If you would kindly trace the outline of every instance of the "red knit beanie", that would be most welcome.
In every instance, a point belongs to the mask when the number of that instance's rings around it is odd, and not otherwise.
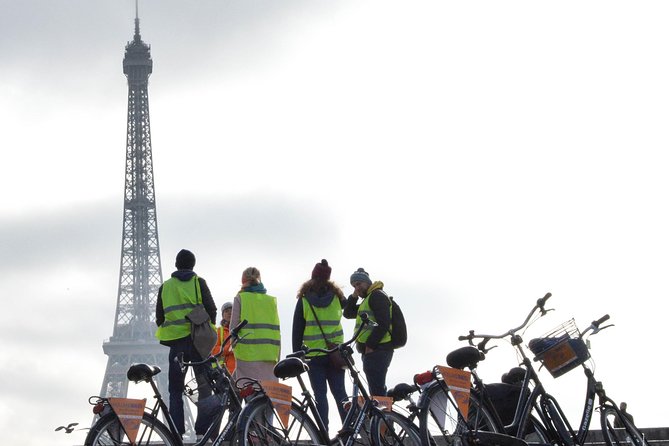
[[[331,271],[331,267],[329,267],[326,259],[323,259],[321,262],[316,264],[312,272],[311,278],[318,280],[326,281],[330,280]]]

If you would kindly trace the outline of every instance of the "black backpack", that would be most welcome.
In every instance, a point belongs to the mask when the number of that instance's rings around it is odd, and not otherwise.
[[[390,333],[391,337],[391,343],[394,349],[400,348],[405,346],[407,342],[407,327],[403,313],[399,305],[392,296],[389,296],[384,292],[390,301],[391,305],[391,329]]]

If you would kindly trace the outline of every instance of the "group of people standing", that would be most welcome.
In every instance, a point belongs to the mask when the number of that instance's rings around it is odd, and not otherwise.
[[[356,348],[361,355],[363,368],[371,395],[382,396],[386,394],[386,377],[393,355],[391,339],[391,301],[383,290],[383,282],[374,282],[363,268],[357,269],[349,278],[354,291],[348,298],[331,279],[331,268],[326,259],[314,265],[310,279],[304,282],[298,292],[292,324],[292,351],[302,350],[305,345],[310,348],[324,348],[344,341],[344,333],[341,323],[341,318],[356,319],[356,330],[362,322],[360,314],[364,312],[377,324],[370,330],[364,331],[356,342]],[[229,327],[236,327],[242,319],[248,321],[233,349],[228,344],[223,353],[223,362],[235,379],[247,377],[259,380],[277,380],[273,373],[274,367],[281,357],[281,337],[277,298],[268,294],[257,268],[249,267],[244,270],[241,277],[241,288],[232,301],[223,304],[218,343],[212,353],[220,354],[221,340],[228,336]],[[198,303],[203,305],[212,321],[216,321],[217,308],[205,280],[194,273],[195,255],[184,248],[176,255],[175,270],[159,289],[156,307],[157,339],[169,348],[169,380],[170,412],[179,432],[184,433],[183,393],[185,374],[174,360],[179,355],[183,355],[185,361],[198,361],[203,359],[194,347],[191,337],[190,324],[186,316]],[[308,356],[309,362],[308,374],[318,411],[327,427],[329,423],[328,386],[336,402],[340,418],[344,418],[343,402],[347,399],[345,384],[345,370],[331,363],[328,355],[312,353]],[[196,435],[204,434],[207,426],[199,412],[195,424]],[[195,371],[195,375],[203,373],[201,369]]]

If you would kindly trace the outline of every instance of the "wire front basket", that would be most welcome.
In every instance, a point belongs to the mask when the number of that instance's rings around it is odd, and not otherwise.
[[[573,319],[570,319],[541,337],[530,341],[528,345],[531,351],[536,355],[535,360],[541,362],[551,374],[555,378],[559,377],[580,365],[589,359],[590,355],[587,347],[585,343],[580,337],[580,333]]]

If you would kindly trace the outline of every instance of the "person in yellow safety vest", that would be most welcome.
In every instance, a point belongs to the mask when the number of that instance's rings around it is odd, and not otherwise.
[[[218,337],[217,342],[212,351],[212,355],[219,355],[221,352],[221,346],[224,340],[229,336],[231,315],[232,311],[232,302],[225,302],[222,307],[221,325],[217,328]],[[226,367],[231,374],[235,371],[235,359],[231,347],[231,340],[224,346],[223,355],[219,358],[219,362]]]
[[[312,348],[330,348],[330,344],[339,344],[344,341],[343,330],[341,323],[342,309],[345,302],[345,298],[342,290],[330,280],[331,274],[331,269],[326,259],[314,266],[310,280],[304,282],[299,291],[293,317],[292,340],[293,351],[301,350],[303,345]],[[327,354],[319,353],[309,354],[309,369],[308,374],[315,397],[317,409],[326,428],[329,424],[329,407],[327,397],[327,391],[328,385],[337,404],[337,408],[342,421],[346,415],[342,403],[348,398],[345,386],[345,370],[332,365]]]
[[[387,391],[386,382],[387,371],[391,363],[394,351],[391,341],[390,333],[391,329],[391,302],[383,290],[383,281],[372,282],[368,274],[363,268],[359,268],[350,276],[350,283],[355,291],[348,297],[344,311],[344,317],[351,319],[356,318],[356,331],[362,321],[359,315],[364,312],[368,314],[370,320],[374,321],[377,325],[370,330],[366,330],[361,334],[356,343],[357,349],[362,355],[363,370],[366,376],[370,393],[376,396],[385,396]],[[359,299],[363,300],[358,304]]]
[[[249,322],[239,331],[240,338],[233,349],[236,363],[236,368],[232,378],[237,379],[245,377],[261,380],[278,381],[274,375],[273,370],[280,357],[280,327],[277,300],[274,296],[268,295],[262,282],[259,270],[254,267],[249,267],[242,272],[242,288],[234,298],[230,326],[237,326],[242,319]]]
[[[174,360],[178,355],[183,353],[184,361],[198,361],[203,360],[194,347],[191,337],[190,322],[185,317],[200,301],[204,306],[211,320],[215,322],[217,309],[205,279],[197,276],[193,270],[196,260],[194,255],[190,250],[183,249],[177,254],[175,264],[177,271],[173,272],[170,278],[162,284],[158,291],[156,307],[156,323],[158,327],[156,335],[162,345],[166,345],[170,348],[168,356],[169,360],[168,382],[170,414],[178,431],[182,436],[185,432],[183,402],[183,395],[185,374]],[[201,435],[206,432],[207,417],[198,411],[195,426],[196,434]],[[204,365],[193,370],[200,384],[206,382],[201,376],[207,371]],[[210,389],[200,388],[200,394],[204,397]]]

